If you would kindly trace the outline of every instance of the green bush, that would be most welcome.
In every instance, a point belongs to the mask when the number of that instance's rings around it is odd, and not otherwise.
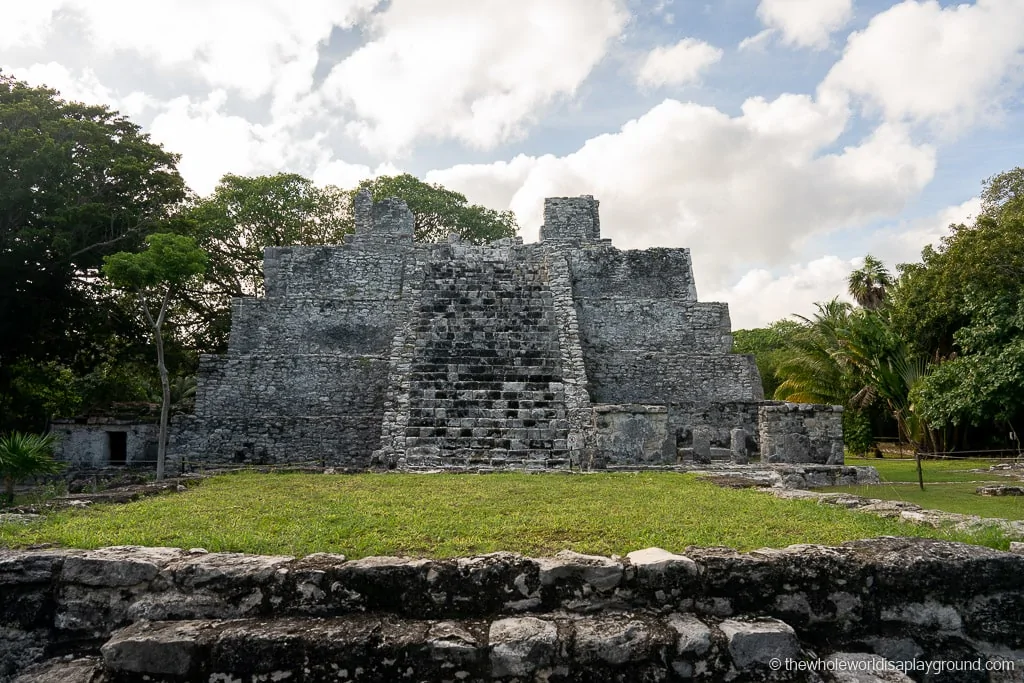
[[[27,477],[59,472],[64,465],[53,460],[52,453],[57,437],[53,434],[30,434],[15,431],[0,437],[0,477],[3,481],[6,507],[12,505],[14,497],[14,486],[16,482]]]

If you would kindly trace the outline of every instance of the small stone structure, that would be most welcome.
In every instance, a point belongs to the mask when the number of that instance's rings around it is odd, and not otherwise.
[[[651,547],[616,559],[564,551],[552,557],[532,559],[509,553],[443,560],[373,557],[350,561],[339,555],[317,554],[302,558],[127,547],[92,550],[0,551],[0,681],[83,683],[87,681],[335,681],[339,680],[570,681],[910,681],[889,676],[850,678],[824,662],[865,662],[919,672],[922,681],[1017,680],[1024,662],[1024,557],[987,548],[925,539],[881,538],[830,547],[804,545],[742,553],[720,548],[688,549],[684,556]],[[944,662],[978,662],[978,669],[923,676]]]
[[[631,463],[638,466],[675,464],[680,447],[717,457],[742,460],[741,450],[730,450],[734,429],[758,435],[758,409],[763,403],[761,384],[752,356],[734,354],[727,304],[697,302],[688,248],[621,251],[600,237],[599,203],[590,196],[546,199],[540,243],[506,239],[486,245],[413,243],[413,214],[399,200],[372,201],[365,192],[356,198],[356,232],[340,246],[268,248],[265,254],[266,297],[234,301],[228,355],[201,358],[194,415],[177,417],[172,426],[170,459],[208,464],[316,464],[350,470],[390,467],[406,469],[582,469]],[[814,442],[807,455],[814,458],[821,446]]]
[[[151,466],[156,462],[159,427],[153,420],[135,417],[91,416],[78,419],[59,419],[51,421],[51,432],[59,437],[54,453],[55,459],[68,463],[72,468],[79,469],[131,466],[142,467]]]
[[[765,463],[809,463],[833,465],[841,465],[844,461],[843,446],[842,407],[816,404],[783,403],[760,406],[758,416],[761,456]]]

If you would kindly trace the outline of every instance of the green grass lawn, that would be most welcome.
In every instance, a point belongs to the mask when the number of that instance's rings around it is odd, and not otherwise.
[[[443,557],[504,550],[533,555],[548,554],[567,548],[587,553],[622,554],[651,545],[682,552],[688,545],[727,546],[743,550],[801,543],[836,543],[859,538],[886,535],[911,535],[946,538],[1006,548],[1006,541],[994,533],[978,536],[950,533],[805,501],[784,501],[756,491],[721,488],[689,474],[663,473],[568,475],[547,474],[437,475],[382,474],[330,475],[245,473],[211,478],[183,493],[159,496],[124,505],[58,513],[30,525],[0,525],[0,545],[13,546],[47,543],[86,548],[125,544],[300,555],[321,551],[344,553],[351,557],[390,554]]]
[[[1015,497],[986,497],[975,494],[977,487],[987,482],[1014,484],[1019,482],[1006,476],[969,470],[989,467],[994,461],[962,460],[924,460],[922,465],[924,473],[925,490],[921,491],[917,485],[918,477],[914,460],[846,458],[847,465],[871,465],[877,468],[883,481],[883,485],[842,487],[823,489],[832,492],[844,492],[866,497],[888,500],[901,500],[917,504],[925,508],[957,513],[1019,520],[1024,518],[1024,499]]]

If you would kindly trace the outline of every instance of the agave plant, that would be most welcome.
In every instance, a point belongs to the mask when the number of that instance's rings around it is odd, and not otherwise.
[[[63,464],[53,460],[52,451],[57,439],[56,435],[52,434],[37,435],[18,432],[0,436],[0,477],[3,481],[6,507],[13,504],[15,483],[24,478],[41,474],[57,473],[63,468]]]

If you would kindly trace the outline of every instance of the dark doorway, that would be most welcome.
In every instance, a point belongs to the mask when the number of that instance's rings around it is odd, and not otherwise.
[[[109,458],[109,464],[114,466],[119,465],[125,465],[127,458],[127,432],[108,432]]]

